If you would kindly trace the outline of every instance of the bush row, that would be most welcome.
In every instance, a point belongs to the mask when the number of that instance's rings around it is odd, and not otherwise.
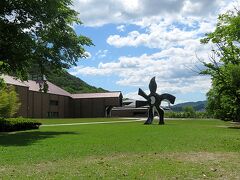
[[[170,111],[172,112],[165,112],[164,115],[165,117],[170,118],[212,118],[212,116],[205,112],[176,112]]]
[[[33,120],[22,118],[13,118],[7,119],[1,118],[0,121],[0,132],[6,132],[19,131],[23,130],[38,129],[41,124],[41,123],[35,120]]]

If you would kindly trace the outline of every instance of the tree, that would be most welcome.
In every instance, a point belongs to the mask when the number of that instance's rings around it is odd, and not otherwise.
[[[10,86],[9,87],[5,86],[4,87],[0,89],[0,100],[1,98],[0,105],[0,117],[3,118],[8,118],[13,116],[18,110],[20,106],[19,99],[17,94],[14,89],[14,87]]]
[[[51,70],[60,70],[63,68],[69,68],[73,65],[75,65],[79,58],[83,58],[86,57],[84,46],[89,46],[93,45],[92,41],[88,38],[82,35],[78,36],[75,32],[72,26],[75,24],[81,24],[81,22],[78,18],[78,13],[70,8],[72,0],[12,0],[2,0],[0,8],[0,74],[2,73],[13,74],[22,80],[27,80],[28,71],[34,66],[36,66],[34,69],[40,74],[44,74],[47,68]]]
[[[229,120],[240,121],[240,11],[235,9],[219,16],[217,25],[215,31],[211,33],[207,34],[205,38],[200,41],[203,43],[207,43],[212,42],[216,48],[212,50],[213,54],[210,59],[209,63],[204,62],[206,69],[201,72],[202,74],[206,74],[211,76],[212,80],[212,87],[207,94],[208,102],[207,108],[208,112],[213,114],[215,117],[220,118],[224,120]]]
[[[189,118],[195,118],[196,117],[196,113],[195,109],[191,106],[186,106],[182,108],[183,112],[184,112],[183,115],[184,117]]]

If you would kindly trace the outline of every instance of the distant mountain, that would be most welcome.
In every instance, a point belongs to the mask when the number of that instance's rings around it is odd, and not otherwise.
[[[182,111],[183,107],[190,106],[191,106],[197,111],[205,111],[205,106],[206,108],[207,101],[198,101],[196,102],[187,102],[178,104],[171,107],[172,110],[177,112]]]
[[[64,71],[60,73],[51,73],[51,72],[46,74],[47,78],[47,80],[58,86],[67,91],[71,93],[94,93],[103,92],[107,92],[107,90],[100,88],[95,87],[88,84],[79,78],[74,76],[70,74],[66,71]]]

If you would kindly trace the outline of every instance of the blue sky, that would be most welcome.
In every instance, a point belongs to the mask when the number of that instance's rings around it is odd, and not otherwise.
[[[213,31],[216,23],[218,14],[234,7],[234,4],[239,4],[239,0],[230,1],[226,0],[204,0],[200,1],[194,0],[104,0],[74,0],[73,8],[80,13],[80,18],[84,24],[74,26],[75,31],[92,39],[95,46],[85,48],[90,58],[85,59],[80,59],[76,67],[71,68],[69,72],[90,84],[99,87],[112,91],[122,91],[124,97],[140,99],[137,93],[139,86],[148,94],[148,84],[150,79],[155,75],[158,86],[158,93],[171,93],[177,97],[176,103],[191,101],[197,101],[206,99],[205,93],[209,90],[211,83],[210,77],[202,76],[195,72],[198,67],[203,68],[198,58],[207,62],[211,49],[211,45],[200,45],[199,40],[207,33]]]

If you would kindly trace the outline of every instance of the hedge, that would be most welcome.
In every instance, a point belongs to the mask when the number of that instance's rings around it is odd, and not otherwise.
[[[188,112],[178,112],[170,111],[166,111],[164,114],[165,117],[168,118],[201,118],[199,119],[204,118],[213,118],[212,116],[205,112],[192,112],[194,113]]]
[[[0,118],[0,132],[7,132],[18,131],[34,129],[38,129],[41,124],[41,123],[35,120],[33,120],[22,118],[14,118],[8,119]]]

